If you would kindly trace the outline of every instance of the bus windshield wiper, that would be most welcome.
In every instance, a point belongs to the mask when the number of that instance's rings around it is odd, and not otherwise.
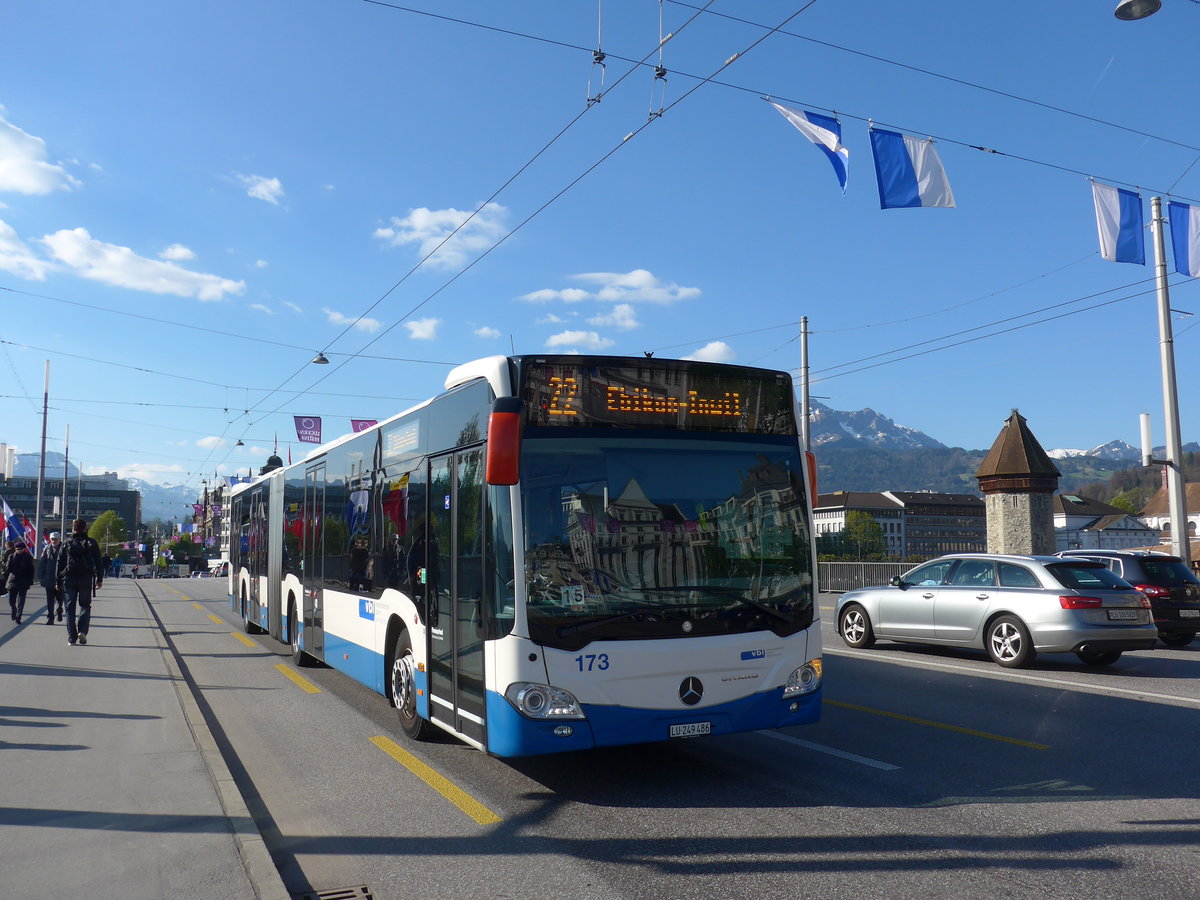
[[[602,625],[607,624],[640,615],[650,613],[656,614],[671,610],[658,605],[652,605],[648,604],[617,613],[575,624],[563,626],[557,629],[557,635],[563,637],[591,630]]]
[[[786,623],[792,623],[793,617],[769,605],[755,599],[745,596],[743,589],[729,586],[711,585],[679,585],[679,586],[659,588],[641,588],[646,592],[661,592],[665,591],[680,592],[692,591],[719,594],[736,594],[739,601],[743,604],[759,610]]]

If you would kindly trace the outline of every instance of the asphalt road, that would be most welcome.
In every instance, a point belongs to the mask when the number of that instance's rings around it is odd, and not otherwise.
[[[1200,646],[1128,653],[1110,670],[1089,669],[1070,656],[1041,656],[1030,670],[1004,671],[976,653],[881,644],[869,651],[851,651],[833,634],[832,597],[823,598],[826,700],[822,722],[805,728],[501,762],[449,739],[416,745],[405,740],[385,699],[328,669],[296,669],[284,647],[267,636],[246,637],[226,606],[223,580],[140,581],[191,679],[289,890],[296,894],[366,885],[378,900],[405,897],[575,898],[1026,897],[1200,896],[1200,768],[1193,761],[1200,724]]]

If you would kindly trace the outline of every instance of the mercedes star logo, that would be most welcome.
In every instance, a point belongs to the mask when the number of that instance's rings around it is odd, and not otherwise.
[[[697,704],[702,699],[703,693],[703,686],[701,681],[697,678],[693,676],[685,679],[680,685],[679,692],[679,696],[683,704],[690,706]]]

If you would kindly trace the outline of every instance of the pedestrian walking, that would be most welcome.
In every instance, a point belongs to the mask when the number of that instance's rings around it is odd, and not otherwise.
[[[45,624],[54,624],[57,609],[57,622],[62,622],[64,617],[65,595],[57,580],[57,566],[58,556],[61,550],[61,534],[56,531],[49,534],[49,544],[38,561],[38,581],[46,591],[47,605],[47,619]]]
[[[65,592],[67,617],[68,645],[86,644],[89,627],[93,593],[100,588],[104,577],[99,546],[96,541],[87,535],[88,524],[86,519],[79,518],[72,522],[72,535],[59,552],[57,568],[57,582]],[[80,614],[77,622],[77,608]]]
[[[34,562],[24,542],[19,541],[5,568],[5,587],[7,591],[13,620],[19,625],[22,621],[22,617],[28,589],[33,584],[35,571]]]

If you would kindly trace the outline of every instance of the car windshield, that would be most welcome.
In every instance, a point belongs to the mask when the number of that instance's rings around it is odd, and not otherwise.
[[[762,436],[751,441],[689,436],[660,438],[628,433],[613,437],[527,438],[523,444],[521,477],[530,637],[540,642],[570,649],[592,640],[679,637],[769,629],[784,635],[808,626],[814,617],[807,509],[796,439]]]
[[[1155,585],[1166,587],[1175,587],[1190,584],[1198,584],[1200,581],[1180,559],[1164,560],[1146,558],[1141,561],[1149,582]]]
[[[1100,563],[1078,561],[1074,562],[1053,563],[1046,566],[1047,570],[1066,588],[1080,590],[1131,590],[1132,586]]]

